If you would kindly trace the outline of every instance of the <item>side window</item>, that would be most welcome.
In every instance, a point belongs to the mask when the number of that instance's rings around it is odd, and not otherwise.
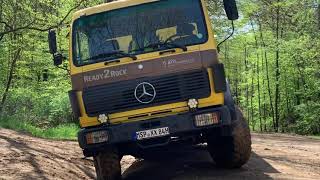
[[[77,32],[77,36],[76,40],[77,40],[76,50],[77,54],[76,58],[78,63],[80,64],[82,63],[86,63],[90,57],[89,53],[89,49],[88,38],[86,34],[82,32],[78,31],[80,32]]]

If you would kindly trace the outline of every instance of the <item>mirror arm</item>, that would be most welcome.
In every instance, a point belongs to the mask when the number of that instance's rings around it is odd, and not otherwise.
[[[70,77],[71,73],[70,70],[66,67],[68,66],[60,66],[64,64],[58,64],[54,66],[58,67],[57,68],[67,71],[67,72]],[[59,53],[57,53],[53,54],[53,56],[54,60],[56,56],[61,56],[62,60],[63,61],[67,59],[67,57]]]
[[[230,35],[221,42],[218,44],[217,49],[219,53],[220,51],[220,46],[225,42],[231,38],[234,34],[235,30],[234,21],[231,21],[232,27],[232,31]]]
[[[66,67],[58,66],[56,66],[57,68],[67,71],[67,72],[70,77],[71,73],[70,70]]]

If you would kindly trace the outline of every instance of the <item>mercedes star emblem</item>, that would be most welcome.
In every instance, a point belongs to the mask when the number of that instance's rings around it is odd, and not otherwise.
[[[146,104],[150,103],[154,100],[156,96],[156,92],[155,87],[151,84],[147,82],[142,82],[144,83],[140,83],[136,88],[134,94],[136,99],[141,103]]]

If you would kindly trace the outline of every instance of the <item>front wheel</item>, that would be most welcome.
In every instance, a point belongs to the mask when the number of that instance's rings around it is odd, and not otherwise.
[[[248,125],[244,118],[242,113],[239,108],[236,108],[236,115],[237,119],[233,122],[232,127],[232,136],[217,136],[216,134],[208,135],[208,151],[218,167],[227,168],[239,168],[243,165],[249,160],[251,153],[251,139],[250,130]]]
[[[105,150],[106,151],[101,152],[94,156],[94,165],[96,170],[97,180],[116,180],[121,179],[121,174],[120,157],[118,152],[116,148],[112,147],[110,147]]]

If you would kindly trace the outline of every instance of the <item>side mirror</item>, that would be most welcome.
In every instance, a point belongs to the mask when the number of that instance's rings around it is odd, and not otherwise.
[[[234,21],[232,20],[236,20],[239,19],[239,15],[236,2],[235,0],[223,0],[224,6],[228,19]]]
[[[49,30],[48,36],[49,48],[51,54],[56,54],[57,52],[57,47],[56,34],[55,30]]]
[[[54,54],[53,57],[54,65],[57,66],[61,65],[64,59],[65,59],[62,54],[58,53],[59,54]]]
[[[57,44],[56,31],[54,30],[49,30],[48,36],[49,48],[50,52],[53,56],[54,65],[57,66],[61,65],[63,61],[66,58],[63,55],[57,52]]]

